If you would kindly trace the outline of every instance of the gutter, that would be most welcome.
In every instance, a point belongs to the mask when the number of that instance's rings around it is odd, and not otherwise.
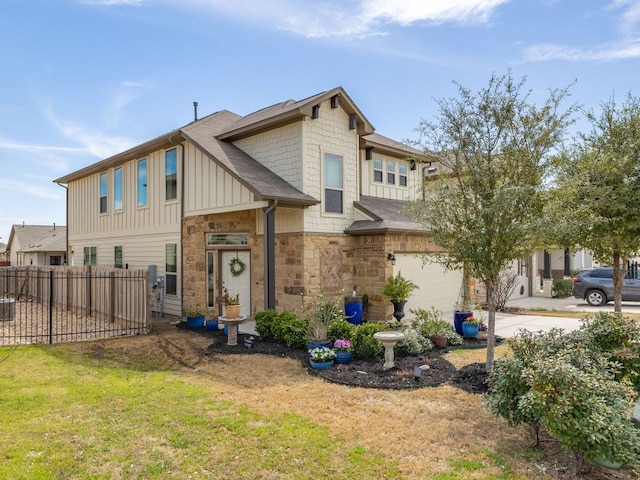
[[[65,209],[65,218],[66,222],[65,235],[65,249],[67,257],[66,264],[69,265],[71,260],[71,257],[69,247],[69,202],[68,187],[57,181],[56,184],[65,189],[65,200],[66,204]]]

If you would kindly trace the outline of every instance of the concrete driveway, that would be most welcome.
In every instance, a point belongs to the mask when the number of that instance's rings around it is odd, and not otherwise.
[[[559,317],[553,317],[541,315],[532,315],[510,314],[498,312],[496,316],[496,334],[505,337],[512,337],[521,329],[533,332],[542,331],[547,331],[554,327],[561,328],[568,332],[579,328],[581,323],[579,318]],[[525,297],[507,302],[507,306],[524,308],[530,310],[553,311],[582,312],[586,315],[600,311],[614,312],[613,302],[601,307],[589,306],[586,301],[572,297],[562,299],[542,297]],[[640,313],[640,303],[634,302],[623,302],[622,309],[623,313]]]

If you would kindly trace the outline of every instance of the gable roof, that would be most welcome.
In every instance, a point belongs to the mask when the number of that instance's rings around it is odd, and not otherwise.
[[[196,122],[187,126],[182,129],[183,135],[214,160],[255,194],[258,200],[276,200],[286,203],[291,203],[299,205],[313,205],[319,203],[315,198],[300,191],[234,145],[220,140],[215,135],[215,131],[217,119],[212,115],[207,121]]]
[[[354,206],[360,211],[373,218],[373,220],[360,220],[356,221],[347,228],[344,232],[353,235],[379,234],[390,232],[402,232],[425,233],[424,226],[403,213],[403,209],[408,203],[400,200],[395,200],[372,197],[362,195],[359,201],[354,202]]]
[[[357,131],[359,135],[366,135],[374,132],[374,128],[341,86],[332,89],[298,101],[288,100],[262,109],[243,117],[221,134],[218,138],[231,140],[254,134],[258,132],[297,121],[306,116],[311,116],[313,107],[337,95],[339,104],[349,115],[356,115]]]
[[[380,152],[390,154],[396,156],[419,158],[426,156],[423,152],[398,141],[392,139],[377,133],[372,133],[365,136],[360,137],[360,148],[366,148],[370,147]]]
[[[288,100],[254,112],[243,117],[227,110],[223,110],[197,120],[191,123],[72,173],[54,180],[57,184],[65,184],[145,156],[153,151],[171,147],[187,140],[198,146],[201,150],[255,194],[258,200],[277,200],[286,203],[305,206],[320,203],[318,200],[300,191],[231,143],[233,140],[300,120],[306,116],[312,116],[313,107],[336,96],[340,106],[347,114],[355,116],[358,135],[372,135],[375,129],[341,86],[337,87],[301,100]]]
[[[13,225],[7,246],[7,250],[10,250],[13,241],[17,240],[20,247],[19,252],[62,252],[66,251],[66,226],[34,225]]]

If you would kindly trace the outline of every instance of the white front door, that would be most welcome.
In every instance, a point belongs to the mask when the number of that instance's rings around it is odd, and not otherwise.
[[[241,315],[251,316],[251,292],[250,269],[250,260],[251,256],[249,251],[228,251],[226,250],[221,252],[221,275],[222,287],[226,287],[231,295],[235,296],[238,292],[241,306]],[[232,275],[230,263],[236,257],[246,266],[242,273],[236,276]]]

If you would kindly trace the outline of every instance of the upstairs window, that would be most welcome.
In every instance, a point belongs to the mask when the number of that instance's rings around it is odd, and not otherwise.
[[[122,167],[114,169],[114,211],[122,210],[123,206],[123,188]]]
[[[396,167],[395,162],[390,162],[389,160],[387,163],[387,184],[395,185],[396,171]]]
[[[100,213],[107,213],[108,197],[107,198],[108,190],[108,176],[106,172],[100,174],[99,181],[100,182],[99,189],[100,198],[99,199],[99,209]]]
[[[381,183],[383,182],[383,161],[377,158],[373,160],[373,176],[374,182]]]
[[[137,207],[148,206],[148,182],[147,163],[147,159],[143,159],[138,161],[137,168]]]
[[[330,154],[325,154],[324,182],[325,186],[324,197],[324,207],[326,213],[343,213],[343,160],[341,156]]]
[[[406,187],[408,183],[408,168],[407,164],[403,163],[399,163],[398,168],[399,178],[398,178],[400,187],[401,186]]]
[[[165,172],[166,200],[175,200],[177,197],[177,149],[174,148],[165,152]]]

